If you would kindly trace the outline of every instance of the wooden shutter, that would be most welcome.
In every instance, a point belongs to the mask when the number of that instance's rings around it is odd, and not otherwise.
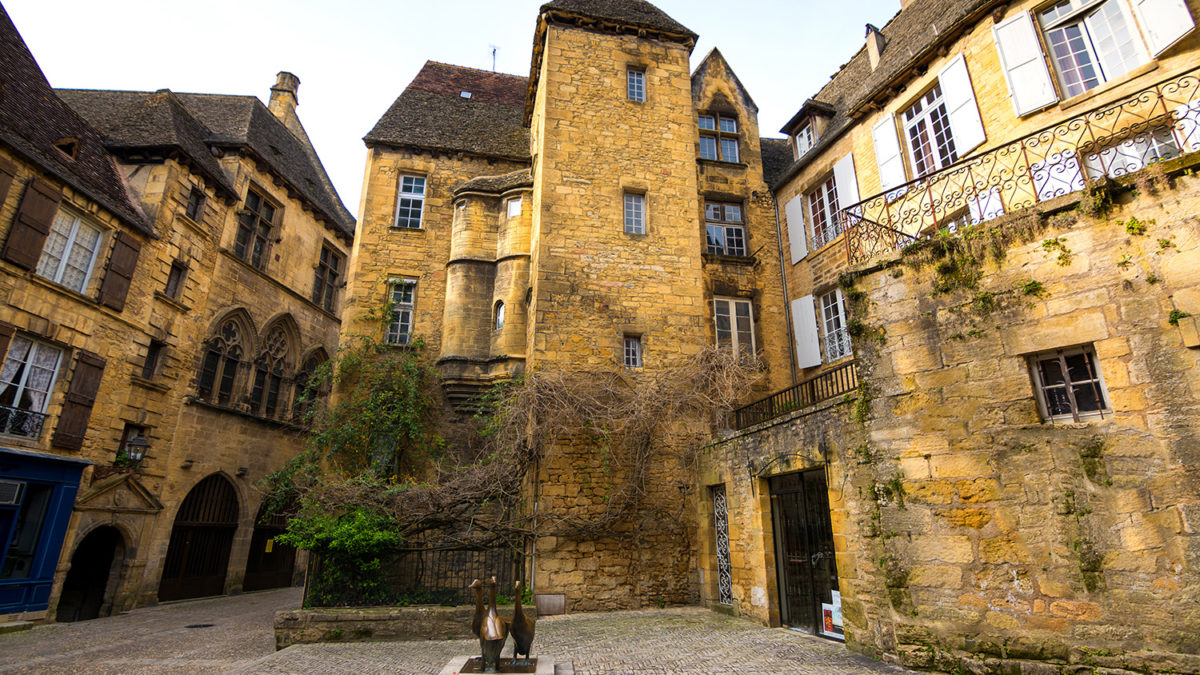
[[[12,183],[16,176],[17,168],[14,163],[0,156],[0,209],[4,205]]]
[[[3,363],[8,347],[15,332],[15,326],[6,322],[0,321],[0,363]]]
[[[1191,31],[1196,26],[1184,0],[1133,0],[1132,4],[1136,12],[1152,56],[1157,56]]]
[[[808,251],[806,236],[806,229],[803,211],[804,195],[798,195],[787,203],[785,209],[792,264],[797,263],[807,255]]]
[[[853,157],[852,153],[849,153],[835,164],[833,171],[837,193],[839,209],[845,209],[857,203],[860,199]]]
[[[898,136],[893,115],[888,115],[872,128],[873,139],[882,191],[886,192],[906,182],[906,175]]]
[[[42,180],[34,178],[28,184],[16,217],[13,222],[0,257],[28,270],[35,268],[41,255],[42,249],[56,214],[61,197],[61,191]]]
[[[792,301],[791,306],[792,320],[796,345],[797,365],[801,369],[820,365],[822,361],[814,299],[811,294]]]
[[[959,157],[964,156],[984,142],[986,136],[964,57],[960,52],[939,74],[938,78],[947,112],[956,150]]]
[[[1048,106],[1058,100],[1043,54],[1032,17],[1028,11],[1023,11],[993,26],[994,39],[1016,113],[1020,116]]]
[[[93,353],[81,350],[78,356],[65,402],[51,443],[55,447],[72,450],[81,449],[96,396],[98,392],[106,360]]]
[[[105,276],[100,289],[100,303],[118,311],[123,310],[132,278],[140,252],[141,244],[131,235],[123,231],[118,231],[115,240]]]

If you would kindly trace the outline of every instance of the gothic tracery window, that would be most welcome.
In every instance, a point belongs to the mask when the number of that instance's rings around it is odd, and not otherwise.
[[[267,333],[263,342],[262,349],[255,361],[254,378],[250,394],[250,402],[251,412],[266,417],[275,417],[280,409],[279,403],[284,383],[284,377],[288,369],[287,359],[289,352],[289,340],[282,325],[277,325]]]
[[[200,369],[198,389],[199,398],[226,406],[232,401],[235,378],[244,352],[243,340],[239,326],[235,320],[230,319],[223,324],[214,336],[207,341],[205,355]]]

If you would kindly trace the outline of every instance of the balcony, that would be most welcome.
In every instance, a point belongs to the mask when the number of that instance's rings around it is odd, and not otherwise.
[[[36,440],[40,438],[46,415],[41,413],[7,406],[0,406],[0,434],[15,436]]]
[[[1090,182],[1134,173],[1152,163],[1200,149],[1200,69],[1193,69],[1110,103],[1076,115],[1011,142],[961,160],[941,170],[839,210],[838,228],[845,233],[846,260],[853,266],[942,231],[953,232],[1087,188]]]
[[[815,376],[765,398],[733,411],[732,416],[734,430],[739,431],[805,407],[855,391],[858,386],[857,370],[854,361]]]

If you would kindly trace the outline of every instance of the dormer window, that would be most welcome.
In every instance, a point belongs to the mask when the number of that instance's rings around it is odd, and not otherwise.
[[[72,137],[68,137],[54,141],[53,146],[68,159],[72,160],[76,159],[78,153],[79,143],[77,139]]]
[[[700,131],[700,159],[735,163],[740,161],[737,121],[735,117],[716,114],[701,114],[698,119],[698,124]]]
[[[471,99],[472,97],[472,92],[468,91],[461,91],[460,93],[460,97],[466,99]]]
[[[805,155],[815,144],[815,137],[811,123],[807,123],[798,130],[795,136],[796,155],[797,159]]]

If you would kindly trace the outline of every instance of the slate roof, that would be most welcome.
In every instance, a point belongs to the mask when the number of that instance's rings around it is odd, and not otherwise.
[[[772,185],[793,162],[793,158],[790,139],[760,138],[764,180],[768,185]]]
[[[230,178],[212,156],[210,148],[248,149],[325,218],[332,227],[348,237],[354,237],[355,217],[345,208],[322,165],[301,141],[254,96],[179,93],[163,90],[156,92],[81,90],[59,90],[59,95],[104,133],[106,142],[115,151],[177,148],[203,173],[212,178],[233,197],[239,197],[230,184]]]
[[[57,97],[5,10],[0,5],[0,140],[27,159],[100,204],[127,224],[149,234],[153,231],[145,216],[126,188],[113,159],[106,151],[100,135]],[[54,147],[53,143],[63,138],[74,138],[78,141],[75,160],[70,159]]]
[[[958,29],[972,23],[993,6],[1002,4],[1005,0],[912,0],[881,29],[886,43],[877,67],[872,70],[865,44],[806,105],[818,112],[832,109],[831,118],[814,147],[780,175],[779,182],[771,184],[775,190],[796,174],[853,125],[852,113],[889,88],[893,82],[915,66],[931,57],[941,45],[959,39]],[[783,129],[789,129],[799,120],[794,117]]]
[[[532,172],[528,169],[522,169],[505,174],[496,176],[481,176],[455,185],[452,192],[455,196],[468,191],[482,192],[499,194],[517,187],[530,187],[533,183]]]
[[[687,28],[650,3],[643,0],[554,0],[543,5],[539,12],[556,11],[610,21],[634,27],[642,27],[697,38],[697,34]]]
[[[382,144],[438,151],[458,152],[517,161],[529,161],[529,129],[523,124],[528,78],[429,61],[365,137],[367,145]],[[464,91],[472,93],[469,99],[460,95]]]

